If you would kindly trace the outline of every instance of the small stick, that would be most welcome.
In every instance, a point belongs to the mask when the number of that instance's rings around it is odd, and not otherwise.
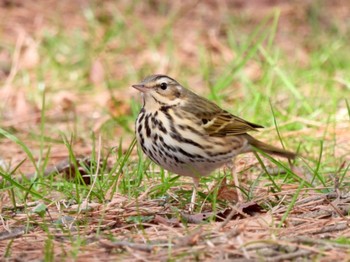
[[[199,178],[195,177],[193,177],[193,184],[194,182],[193,190],[190,203],[189,209],[189,213],[192,214],[194,210],[196,202],[197,188],[199,185]]]
[[[234,165],[235,158],[233,158],[233,159],[229,166],[231,172],[231,176],[232,176],[236,189],[237,197],[239,203],[242,202],[243,202],[243,196],[241,191],[240,188],[239,180],[237,174],[235,164]]]
[[[130,248],[136,250],[147,252],[149,253],[153,251],[155,246],[144,244],[133,243],[125,241],[114,242],[110,242],[100,241],[100,243],[104,246],[108,248]]]

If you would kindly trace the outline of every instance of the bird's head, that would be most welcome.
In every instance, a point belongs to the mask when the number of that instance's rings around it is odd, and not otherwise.
[[[145,78],[141,83],[133,85],[131,86],[142,92],[144,101],[144,106],[173,106],[180,105],[184,98],[185,94],[187,90],[183,87],[175,80],[168,76],[164,75],[152,75]]]

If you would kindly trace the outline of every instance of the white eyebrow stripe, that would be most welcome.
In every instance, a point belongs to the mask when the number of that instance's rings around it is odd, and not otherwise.
[[[159,79],[158,78],[157,83],[161,83],[166,82],[164,83],[169,83],[169,78],[166,78],[164,77]]]

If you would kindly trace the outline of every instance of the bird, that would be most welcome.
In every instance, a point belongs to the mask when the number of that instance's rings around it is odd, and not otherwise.
[[[183,86],[173,78],[163,74],[154,74],[147,77],[137,84],[131,86],[141,92],[143,104],[135,123],[135,132],[136,138],[144,153],[154,162],[166,170],[179,175],[191,177],[194,184],[189,211],[192,212],[194,208],[199,181],[201,177],[209,176],[213,171],[227,164],[232,163],[232,159],[240,154],[252,152],[260,150],[268,154],[294,160],[297,154],[265,143],[256,139],[248,133],[264,127],[245,120],[226,111],[213,102],[191,91]]]

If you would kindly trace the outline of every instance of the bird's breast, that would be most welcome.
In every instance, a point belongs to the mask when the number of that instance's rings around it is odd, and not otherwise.
[[[238,152],[232,145],[238,143],[218,137],[211,137],[207,135],[198,120],[183,112],[175,112],[170,108],[166,109],[150,110],[146,107],[140,112],[135,125],[137,139],[144,153],[156,163],[166,169],[177,174],[187,176],[197,176],[197,172],[204,176],[209,174],[215,169],[230,161]]]

